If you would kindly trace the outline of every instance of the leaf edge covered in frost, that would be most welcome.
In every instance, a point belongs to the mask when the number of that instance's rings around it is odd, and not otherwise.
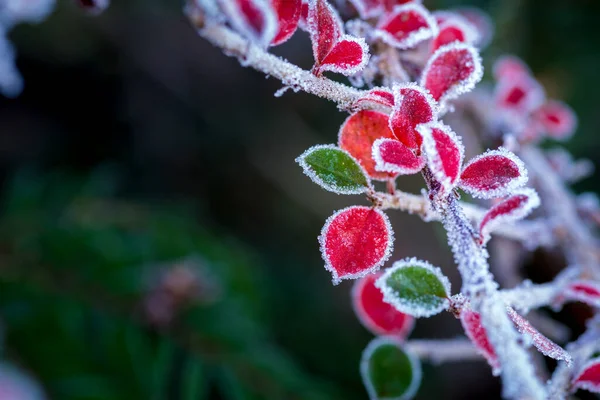
[[[379,38],[389,45],[402,50],[410,49],[422,42],[436,37],[439,33],[437,24],[430,11],[418,3],[414,2],[396,6],[392,12],[380,20],[374,31],[374,37]],[[412,32],[405,38],[401,40],[396,39],[393,34],[381,28],[394,19],[401,13],[406,11],[413,11],[420,15],[427,23],[427,27],[422,27],[417,30]]]
[[[395,295],[393,290],[387,285],[386,281],[394,272],[408,267],[417,266],[425,269],[436,277],[442,285],[448,298],[451,292],[451,285],[449,280],[442,272],[440,268],[434,266],[428,262],[412,257],[394,262],[392,266],[386,269],[383,273],[381,277],[377,279],[375,286],[381,290],[384,296],[384,301],[392,305],[399,311],[406,314],[411,315],[416,318],[426,318],[435,315],[448,308],[450,303],[447,298],[441,301],[440,305],[429,310],[423,309],[411,302],[407,302]]]
[[[361,194],[367,191],[370,186],[370,179],[363,166],[347,151],[333,144],[327,145],[318,145],[312,146],[294,160],[303,168],[303,173],[311,179],[311,180],[322,188],[330,192],[337,194],[349,195],[356,194]],[[340,151],[346,155],[355,162],[356,167],[359,169],[365,179],[366,185],[360,189],[351,190],[337,189],[322,180],[306,161],[306,157],[315,152],[322,149],[328,149]]]
[[[381,145],[387,142],[397,142],[401,146],[405,147],[407,151],[412,153],[410,149],[396,139],[380,138],[375,140],[372,147],[372,157],[375,162],[375,169],[382,172],[388,172],[400,175],[410,175],[418,173],[425,165],[425,160],[421,157],[413,156],[419,160],[419,167],[412,169],[403,167],[398,164],[390,163],[384,160],[381,154]]]
[[[395,239],[391,224],[387,215],[379,209],[370,207],[353,205],[338,210],[327,219],[321,230],[318,240],[322,257],[325,262],[325,269],[332,274],[332,283],[335,285],[339,284],[343,280],[348,280],[361,278],[367,275],[375,272],[380,269],[391,256]],[[336,217],[345,212],[354,208],[358,208],[372,210],[376,212],[382,217],[388,233],[387,244],[382,257],[380,260],[369,268],[361,272],[340,277],[328,258],[326,250],[326,235],[332,223]]]
[[[389,336],[380,336],[371,340],[362,352],[360,366],[360,373],[363,384],[367,391],[370,400],[408,400],[414,397],[420,386],[422,379],[422,369],[420,359],[401,345],[403,343],[396,338]],[[388,397],[382,398],[378,397],[375,389],[368,374],[369,370],[369,362],[375,350],[382,345],[393,345],[400,349],[408,358],[411,368],[413,377],[411,383],[404,394],[399,397]]]
[[[346,41],[358,44],[361,49],[361,60],[357,65],[346,68],[340,67],[336,64],[332,63],[320,63],[317,68],[320,73],[328,71],[341,74],[347,76],[355,74],[363,69],[368,62],[370,57],[369,48],[364,38],[355,37],[344,33],[334,45],[323,61],[324,61],[330,53],[334,50],[336,46],[345,41]]]
[[[592,367],[596,365],[600,364],[600,357],[596,357],[588,361],[575,376],[572,380],[572,387],[589,391],[593,393],[600,393],[600,382],[596,385],[587,381],[581,382],[577,382],[587,370]]]
[[[264,20],[263,23],[264,25],[262,34],[257,37],[252,27],[246,23],[246,18],[236,5],[237,0],[219,0],[219,4],[224,13],[233,27],[246,38],[257,43],[260,47],[267,48],[276,35],[278,30],[278,24],[277,13],[268,0],[252,0],[253,6],[259,9]]]

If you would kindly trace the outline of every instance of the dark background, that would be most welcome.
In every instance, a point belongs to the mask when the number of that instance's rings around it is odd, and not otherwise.
[[[341,207],[365,201],[359,197],[339,196],[323,191],[305,177],[293,159],[313,144],[336,143],[338,129],[346,114],[338,112],[334,104],[302,93],[273,97],[280,84],[238,64],[197,36],[182,14],[179,2],[156,0],[116,1],[99,17],[88,17],[69,1],[60,1],[54,13],[40,25],[19,25],[10,35],[18,51],[18,65],[25,79],[25,91],[16,99],[0,98],[0,191],[2,198],[0,232],[0,361],[20,368],[39,381],[51,399],[366,399],[358,371],[359,355],[372,336],[355,319],[349,301],[350,282],[333,287],[318,252],[317,237],[325,218]],[[497,24],[495,41],[483,54],[487,68],[498,54],[513,52],[526,60],[552,97],[563,99],[575,109],[580,119],[578,134],[566,146],[577,156],[600,162],[600,79],[599,3],[594,0],[556,0],[424,1],[430,10],[468,4],[488,10]],[[499,397],[499,384],[483,361],[424,367],[424,380],[417,398],[471,399]],[[441,266],[458,289],[460,284],[439,224],[425,224],[416,217],[391,212],[396,239],[393,260],[413,255]],[[193,298],[169,305],[160,287],[169,268],[182,264],[194,273]],[[418,321],[412,337],[445,338],[460,334],[460,324],[448,314]],[[307,34],[299,31],[294,38],[274,51],[307,69],[313,63]],[[525,261],[542,278],[548,256],[539,252]],[[398,179],[401,188],[418,193],[422,181],[415,177]],[[600,190],[597,175],[576,185],[577,192]]]

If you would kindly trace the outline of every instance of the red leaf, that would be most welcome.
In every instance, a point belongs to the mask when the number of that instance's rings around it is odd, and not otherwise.
[[[414,84],[409,84],[405,85],[399,85],[394,87],[395,105],[389,120],[389,124],[392,131],[398,140],[408,147],[415,150],[420,149],[422,142],[421,134],[415,129],[418,124],[431,122],[436,118],[437,110],[437,105],[429,93],[424,89]]]
[[[402,175],[414,174],[420,171],[425,165],[425,161],[423,157],[418,157],[408,148],[399,141],[392,139],[378,139],[373,143],[372,156],[376,163],[375,168],[380,171],[390,172]]]
[[[438,122],[426,124],[418,126],[417,129],[423,136],[423,148],[427,158],[428,165],[435,177],[442,185],[446,192],[450,192],[455,185],[458,179],[464,155],[464,148],[458,136],[453,132],[451,128]]]
[[[573,388],[582,389],[595,393],[600,393],[600,358],[596,358],[591,360],[584,366],[579,374],[574,378],[572,382]]]
[[[485,48],[491,41],[494,31],[494,26],[490,16],[480,9],[472,7],[462,7],[454,10],[465,18],[476,28],[478,35],[475,45],[481,48]]]
[[[462,189],[472,194],[473,196],[486,199],[502,197],[508,195],[511,191],[524,185],[527,181],[527,172],[522,162],[517,156],[503,148],[496,150],[489,151],[473,159],[466,165],[461,174],[459,184]]]
[[[600,285],[590,281],[577,281],[572,283],[567,287],[562,295],[565,299],[579,301],[594,307],[600,308]]]
[[[430,91],[436,101],[443,103],[473,89],[475,85],[482,78],[483,71],[479,54],[475,48],[469,45],[461,43],[453,43],[440,48],[432,55],[423,71],[421,79],[421,85]]]
[[[353,287],[352,296],[353,308],[361,323],[371,332],[375,335],[394,335],[399,336],[402,340],[406,338],[412,330],[414,325],[414,318],[397,310],[391,305],[383,300],[383,295],[379,288],[376,287],[374,283],[381,273],[376,274],[369,274],[356,281]]]
[[[362,109],[366,108],[373,107],[373,104],[382,105],[390,108],[394,106],[394,96],[391,90],[387,88],[382,87],[378,87],[370,90],[365,94],[354,102],[353,108]]]
[[[337,42],[325,58],[321,62],[320,66],[316,69],[317,73],[326,70],[346,75],[350,75],[356,73],[366,65],[369,55],[366,43],[363,38],[356,38],[348,35],[344,35],[341,40]]]
[[[368,110],[363,110],[349,116],[341,127],[339,132],[338,143],[341,148],[349,152],[363,167],[371,178],[379,180],[387,180],[396,176],[395,174],[380,172],[375,169],[375,162],[372,156],[372,147],[376,139],[383,138],[395,138],[388,126],[388,116],[379,112]]]
[[[379,210],[361,206],[352,206],[335,212],[326,222],[319,238],[322,256],[326,263],[325,268],[332,273],[334,285],[338,283],[343,279],[356,279],[377,271],[390,256],[393,242],[392,230],[386,215]]]
[[[436,23],[429,11],[419,4],[411,3],[394,7],[393,11],[382,18],[378,23],[375,35],[390,45],[402,49],[412,48],[421,42],[427,40],[436,36],[438,32]]]
[[[478,32],[465,18],[458,16],[453,16],[448,18],[444,18],[445,21],[439,26],[439,33],[436,38],[432,41],[431,48],[432,52],[445,45],[457,42],[472,44],[478,40]]]
[[[275,37],[271,42],[272,47],[278,45],[288,40],[294,33],[297,29],[302,9],[302,0],[270,0],[276,12],[278,21],[278,31]]]
[[[482,219],[479,225],[480,237],[480,243],[486,243],[489,239],[489,233],[498,225],[505,222],[509,222],[521,219],[525,217],[535,208],[539,206],[540,202],[539,197],[533,189],[526,188],[514,192],[511,196],[489,209]]]
[[[493,67],[493,75],[495,79],[499,81],[502,80],[516,78],[526,76],[531,76],[531,72],[529,68],[522,60],[517,57],[509,55],[505,55],[497,59]]]
[[[553,138],[563,140],[571,136],[575,131],[577,127],[577,119],[575,114],[571,108],[562,102],[556,101],[549,101],[533,112],[533,117],[544,129],[547,134]]]
[[[507,79],[503,79],[496,85],[495,94],[496,103],[500,109],[509,111],[518,115],[524,115],[528,114],[545,102],[545,94],[541,85],[534,79],[529,76],[519,75]]]
[[[469,309],[463,309],[460,314],[460,319],[466,334],[481,354],[485,357],[487,361],[492,368],[494,376],[498,374],[501,367],[496,353],[487,336],[487,332],[481,323],[481,318],[479,314]]]
[[[562,348],[542,334],[535,328],[524,318],[513,309],[511,307],[507,307],[507,312],[509,317],[512,321],[517,329],[520,333],[527,336],[532,342],[535,347],[544,355],[557,360],[564,360],[569,366],[572,361],[571,355]]]
[[[231,24],[236,30],[249,39],[261,46],[267,47],[277,33],[278,27],[276,11],[268,0],[219,0],[222,9]]]

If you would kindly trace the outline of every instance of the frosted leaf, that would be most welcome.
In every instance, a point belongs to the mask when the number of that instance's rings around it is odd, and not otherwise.
[[[355,194],[364,193],[370,186],[370,182],[364,170],[352,156],[347,152],[332,145],[318,145],[310,148],[295,160],[302,167],[305,174],[320,186],[329,191],[339,194]]]
[[[459,15],[454,15],[445,18],[443,23],[439,27],[439,32],[431,44],[431,51],[433,52],[442,46],[456,42],[475,44],[479,39],[479,35],[475,27],[466,19]]]
[[[535,109],[541,106],[545,101],[545,93],[543,87],[532,77],[524,75],[519,75],[506,79],[501,79],[497,85],[494,93],[496,105],[505,112],[513,113],[519,116],[530,114]]]
[[[454,133],[450,127],[438,122],[431,122],[433,123],[419,125],[417,129],[421,134],[423,138],[423,150],[427,158],[427,162],[429,167],[437,181],[441,183],[447,194],[455,187],[458,180],[464,156],[464,147],[459,137]]]
[[[437,25],[433,17],[428,10],[419,4],[413,3],[406,4],[394,7],[392,12],[384,15],[377,25],[374,36],[380,38],[389,45],[401,49],[406,49],[411,48],[424,41],[435,37],[438,33]]]
[[[421,86],[427,88],[432,95],[434,99],[440,103],[444,103],[461,95],[472,90],[481,79],[483,74],[483,69],[478,51],[470,45],[462,43],[452,43],[438,49],[429,59],[422,73],[421,80]]]
[[[24,22],[38,23],[44,20],[52,11],[55,5],[55,0],[2,0],[0,7],[0,26],[3,26],[5,30],[10,28],[16,24]]]
[[[417,124],[427,123],[435,120],[438,109],[437,104],[429,92],[425,89],[413,83],[407,84],[395,85],[393,89],[395,101],[395,105],[389,118],[389,125],[395,137],[406,146],[415,150],[420,149],[422,142],[421,134],[416,129]]]
[[[398,175],[375,170],[375,161],[372,156],[372,149],[374,141],[380,138],[394,138],[392,132],[388,126],[388,116],[380,112],[367,110],[363,110],[349,116],[341,126],[338,137],[338,143],[339,147],[349,152],[354,158],[358,160],[369,176],[373,179],[386,181]]]
[[[572,362],[572,359],[568,352],[567,352],[562,348],[542,334],[512,308],[507,305],[507,313],[509,317],[515,325],[519,333],[525,336],[533,345],[539,351],[546,356],[558,360],[563,360],[570,366]]]
[[[297,29],[302,9],[302,0],[270,0],[273,7],[277,15],[278,27],[277,33],[271,42],[271,46],[275,46],[283,43],[291,37]]]
[[[485,328],[481,322],[481,316],[477,313],[468,308],[463,308],[460,314],[461,323],[467,336],[473,343],[480,354],[482,354],[492,368],[493,375],[499,375],[501,367],[498,357],[489,339]]]
[[[377,271],[391,255],[393,243],[393,232],[387,216],[379,210],[361,206],[352,206],[338,211],[328,218],[319,237],[321,253],[325,262],[325,268],[332,273],[333,283],[338,284],[344,279],[356,279]]]
[[[23,80],[21,75],[17,69],[15,62],[15,53],[12,45],[8,40],[3,30],[2,26],[0,26],[0,93],[7,97],[13,98],[19,95],[23,88]]]
[[[443,274],[439,268],[415,258],[411,258],[395,262],[391,267],[384,271],[383,275],[374,283],[383,293],[384,301],[394,306],[399,311],[417,317],[429,317],[449,308],[450,282]]]
[[[515,56],[509,55],[505,55],[498,58],[495,62],[493,66],[493,74],[494,78],[498,81],[504,80],[508,80],[525,76],[532,76],[531,72],[528,66],[519,58]]]
[[[471,7],[460,7],[453,10],[465,18],[477,29],[478,37],[474,44],[478,47],[483,49],[489,45],[493,37],[494,31],[494,25],[489,15],[479,8]]]
[[[375,168],[380,171],[389,172],[401,175],[405,175],[414,174],[420,171],[425,165],[425,158],[417,156],[408,148],[400,142],[394,139],[378,139],[373,143],[372,156],[375,161]]]
[[[571,108],[564,103],[555,100],[551,100],[541,106],[532,113],[532,118],[540,124],[548,135],[554,139],[561,140],[568,139],[574,133],[577,128],[577,117]]]
[[[480,243],[484,244],[489,240],[491,232],[498,226],[505,223],[520,220],[530,214],[532,210],[540,205],[540,200],[535,190],[528,188],[524,188],[515,191],[508,197],[488,210],[479,223]]]
[[[235,30],[258,45],[266,48],[271,42],[277,33],[278,29],[277,14],[271,3],[267,0],[218,0],[223,13],[227,16],[229,22]]]
[[[394,107],[394,96],[391,90],[387,88],[383,87],[377,87],[370,90],[365,94],[356,100],[352,107],[359,109],[364,109],[371,108],[375,105],[379,105],[389,107]]]
[[[7,400],[44,400],[47,398],[42,389],[39,383],[34,380],[23,371],[5,362],[0,362],[0,399]]]
[[[110,0],[76,0],[79,6],[87,12],[92,15],[98,15],[108,8],[110,4]]]
[[[600,285],[592,281],[579,280],[572,283],[567,286],[561,296],[568,300],[581,302],[596,308],[600,308]]]
[[[329,71],[346,75],[351,75],[356,73],[363,69],[368,62],[369,58],[369,50],[365,40],[362,38],[358,38],[348,35],[344,35],[334,46],[328,54],[320,63],[320,64],[314,71],[317,75],[324,71]]]
[[[413,398],[420,386],[422,375],[421,365],[419,359],[406,349],[402,348],[402,343],[394,337],[384,336],[373,339],[363,351],[360,367],[361,376],[369,396],[370,400],[407,400]]]
[[[362,325],[375,335],[393,335],[403,340],[409,335],[413,328],[414,324],[414,319],[412,316],[399,312],[391,305],[383,301],[383,294],[374,284],[381,273],[367,275],[355,282],[352,291],[352,302],[354,310]]]
[[[591,360],[586,363],[578,374],[573,378],[572,383],[572,387],[575,389],[581,389],[589,391],[593,393],[600,393],[600,356]]]
[[[452,11],[446,10],[437,10],[433,12],[432,13],[432,17],[433,16],[438,26],[438,27],[444,23],[444,22],[450,18],[454,17],[458,14],[457,13]]]
[[[527,172],[523,163],[515,154],[501,147],[496,150],[489,150],[483,154],[472,159],[464,168],[460,176],[459,187],[473,195],[474,197],[486,199],[503,197],[509,194],[514,190],[523,186],[528,180]]]

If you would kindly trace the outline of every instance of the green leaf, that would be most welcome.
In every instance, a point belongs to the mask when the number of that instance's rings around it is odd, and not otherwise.
[[[411,354],[406,352],[396,338],[388,337],[378,337],[370,342],[363,352],[361,363],[361,373],[363,381],[371,400],[399,400],[410,399],[415,395],[421,380],[421,366],[419,360]]]
[[[439,268],[433,266],[426,262],[413,258],[396,262],[376,281],[376,285],[384,295],[384,300],[402,312],[417,317],[428,317],[436,314],[447,308],[449,304],[450,283]]]
[[[329,191],[339,194],[359,194],[365,192],[370,185],[370,182],[364,170],[356,160],[347,152],[333,145],[319,145],[310,148],[300,156],[296,160],[303,169],[304,173],[323,188]]]

